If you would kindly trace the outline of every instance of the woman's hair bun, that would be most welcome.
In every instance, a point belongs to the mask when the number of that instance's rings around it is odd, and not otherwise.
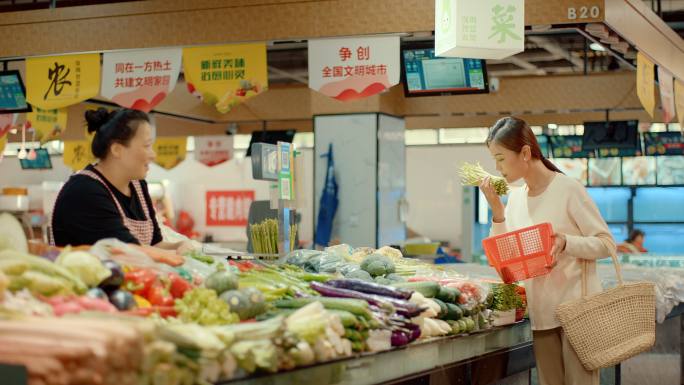
[[[85,112],[85,117],[87,124],[87,128],[89,133],[93,133],[97,132],[100,128],[110,120],[111,116],[110,112],[104,108],[99,108],[96,110],[89,110]]]

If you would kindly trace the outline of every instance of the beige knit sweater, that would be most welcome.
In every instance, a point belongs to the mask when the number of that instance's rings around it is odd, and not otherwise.
[[[505,222],[492,224],[490,235],[495,235],[546,222],[551,223],[555,232],[565,234],[567,238],[565,251],[559,255],[557,264],[549,274],[531,279],[525,281],[529,313],[533,330],[543,330],[555,328],[560,326],[555,316],[555,309],[561,303],[581,297],[581,266],[580,259],[588,260],[588,294],[602,291],[601,284],[597,276],[595,260],[608,257],[616,251],[616,245],[606,223],[602,218],[596,205],[579,182],[563,174],[558,173],[543,193],[534,197],[529,197],[526,185],[519,188],[512,188],[505,210]]]

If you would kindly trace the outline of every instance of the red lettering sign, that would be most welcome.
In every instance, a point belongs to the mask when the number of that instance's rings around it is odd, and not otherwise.
[[[220,226],[243,227],[248,224],[248,215],[251,204],[255,199],[255,192],[251,190],[244,191],[206,191],[206,226]]]

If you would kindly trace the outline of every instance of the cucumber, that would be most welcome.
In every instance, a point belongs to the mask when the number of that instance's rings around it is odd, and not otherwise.
[[[440,319],[448,319],[448,311],[447,304],[445,304],[442,300],[435,298],[431,299],[440,306],[440,311],[437,317]]]
[[[447,303],[446,306],[448,310],[447,316],[446,319],[448,320],[452,320],[457,321],[463,317],[463,312],[459,306],[449,303]]]
[[[397,288],[401,288],[418,292],[427,298],[435,298],[439,292],[440,286],[437,282],[429,281],[424,281],[422,282],[399,282],[393,283],[390,285]]]
[[[467,331],[467,324],[465,320],[463,319],[461,319],[457,321],[458,324],[460,329],[459,334],[462,333],[466,333]]]
[[[457,321],[446,321],[451,325],[452,329],[452,334],[456,335],[461,333],[461,326],[459,322]]]
[[[298,309],[318,300],[326,309],[343,310],[351,313],[358,317],[362,317],[367,320],[371,320],[372,316],[367,302],[362,300],[343,298],[317,297],[302,297],[298,298],[284,299],[274,301],[274,305],[278,308],[293,308]]]
[[[456,303],[456,301],[460,293],[458,290],[446,287],[440,287],[440,289],[436,297],[446,303]]]

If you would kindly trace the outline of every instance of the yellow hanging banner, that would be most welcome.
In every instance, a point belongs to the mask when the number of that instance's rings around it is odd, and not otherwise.
[[[31,58],[26,59],[27,100],[33,105],[47,110],[66,107],[98,95],[100,87],[101,68],[100,63],[100,54],[80,54],[71,55]]]
[[[0,161],[2,160],[4,155],[3,156],[4,149],[6,145],[7,141],[7,135],[5,135],[0,137]]]
[[[242,44],[187,48],[183,48],[183,60],[184,74],[189,91],[199,97],[206,103],[214,106],[220,113],[227,113],[233,108],[247,99],[259,94],[267,89],[268,83],[266,52],[266,43],[256,43],[254,44]]]
[[[172,169],[185,159],[186,155],[187,137],[158,137],[155,142],[153,148],[156,154],[155,163],[167,170]]]
[[[674,94],[675,104],[676,108],[677,120],[683,133],[684,133],[684,82],[679,80],[675,79],[674,84]]]
[[[655,96],[655,64],[643,54],[640,51],[637,55],[637,95],[647,113],[653,118],[655,114],[656,101]]]
[[[63,161],[65,165],[69,167],[74,171],[78,171],[83,169],[88,165],[93,163],[97,160],[93,155],[91,149],[91,144],[92,138],[84,140],[76,140],[64,141],[64,146]]]
[[[34,107],[32,112],[27,114],[27,119],[30,125],[35,131],[35,140],[40,141],[41,145],[50,141],[59,139],[66,129],[67,121],[67,108],[46,110],[36,107]]]

